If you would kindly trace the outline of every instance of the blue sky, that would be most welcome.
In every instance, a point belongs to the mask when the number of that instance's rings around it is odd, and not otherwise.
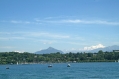
[[[39,50],[48,48],[49,47],[53,47],[57,49],[61,50],[65,52],[74,51],[86,50],[90,50],[98,48],[102,48],[106,46],[119,45],[119,0],[0,0],[0,52],[9,51],[35,52]]]

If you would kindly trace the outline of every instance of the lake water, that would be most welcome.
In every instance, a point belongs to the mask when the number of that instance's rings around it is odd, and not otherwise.
[[[0,79],[119,79],[119,63],[70,63],[71,67],[67,67],[67,64],[65,63],[59,63],[61,64],[57,63],[59,64],[53,64],[53,67],[52,68],[48,68],[48,64],[40,64],[24,65],[0,65]],[[9,66],[10,69],[6,69],[6,66]]]

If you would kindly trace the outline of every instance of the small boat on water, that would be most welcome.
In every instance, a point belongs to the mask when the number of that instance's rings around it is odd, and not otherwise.
[[[19,64],[17,61],[17,66]]]
[[[67,64],[67,67],[70,67],[70,64]]]
[[[48,67],[52,67],[52,65],[48,65]]]
[[[6,67],[6,69],[9,69],[9,67]]]

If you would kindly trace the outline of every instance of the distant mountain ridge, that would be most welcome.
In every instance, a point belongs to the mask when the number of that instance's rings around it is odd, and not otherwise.
[[[99,48],[91,50],[75,50],[66,52],[66,53],[70,52],[75,53],[80,52],[78,53],[83,52],[90,53],[88,52],[93,53],[98,53],[98,51],[102,50],[104,52],[109,51],[107,52],[112,52],[114,50],[119,50],[119,46],[118,45],[114,45],[112,46],[108,46],[103,48]]]
[[[119,50],[119,46],[117,45],[112,45],[114,46],[109,46],[104,48],[100,48],[88,51],[93,53],[96,52],[96,53],[100,50],[102,50],[104,52],[109,51],[107,52],[112,52],[114,50]]]
[[[119,46],[117,45],[112,45],[114,46],[109,46],[104,48],[100,48],[92,50],[89,50],[85,51],[87,50],[79,51],[68,51],[71,52],[75,53],[80,52],[87,52],[96,53],[100,50],[102,50],[104,52],[109,51],[107,52],[112,52],[114,50],[119,50]],[[55,49],[56,48],[50,47],[46,49],[44,49],[40,51],[34,52],[37,54],[47,54],[60,52],[61,53],[65,53],[63,51]],[[67,51],[66,53],[68,53]]]
[[[65,53],[63,51],[55,49],[56,48],[50,47],[46,49],[45,49],[35,52],[37,54],[47,54],[60,52],[61,53]]]

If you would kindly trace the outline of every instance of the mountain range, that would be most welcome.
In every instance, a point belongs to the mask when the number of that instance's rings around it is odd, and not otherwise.
[[[104,52],[109,51],[107,52],[112,52],[114,50],[119,50],[119,46],[115,45],[111,46],[105,47],[104,48],[100,48],[92,50],[88,50],[78,51],[68,51],[71,52],[75,53],[74,52],[76,53],[77,52],[87,52],[96,53],[100,50],[102,50]],[[61,53],[65,53],[63,51],[55,49],[56,48],[50,47],[46,49],[45,49],[35,52],[37,54],[47,54],[60,52]],[[67,51],[66,53],[68,53]]]
[[[94,53],[98,53],[98,51],[102,50],[104,52],[108,51],[106,52],[112,52],[114,50],[119,50],[119,46],[115,45],[111,46],[108,46],[103,48],[99,48],[91,50],[86,50],[78,51],[79,52],[87,52],[88,53],[89,52]],[[78,52],[76,51],[74,51],[74,52]],[[73,52],[73,51],[72,51],[72,52]]]
[[[61,53],[65,53],[63,51],[55,49],[56,48],[50,47],[46,49],[45,49],[35,52],[37,54],[47,54],[60,52]]]
[[[104,48],[100,48],[88,51],[93,53],[96,52],[96,53],[100,50],[102,50],[104,52],[109,51],[107,52],[112,52],[114,50],[119,50],[119,46],[116,45],[105,47]]]

